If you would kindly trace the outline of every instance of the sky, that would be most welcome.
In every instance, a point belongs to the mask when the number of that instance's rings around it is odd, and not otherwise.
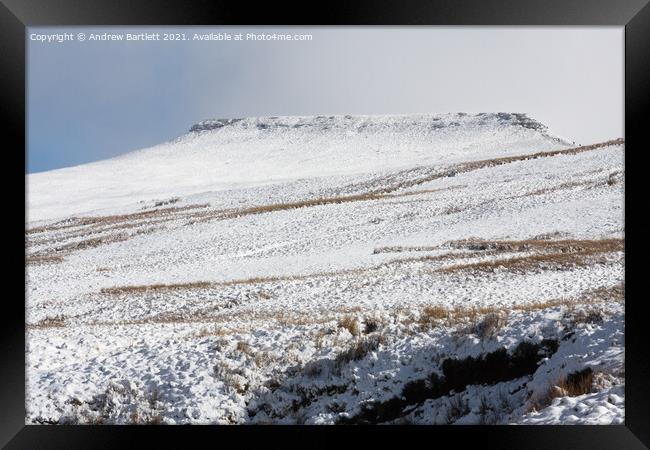
[[[620,27],[186,27],[62,27],[52,28],[30,27],[27,32],[27,173],[33,173],[100,160],[164,142],[186,133],[195,122],[212,118],[295,115],[442,113],[450,112],[522,112],[547,125],[552,133],[581,145],[624,136],[624,29]],[[185,33],[186,41],[90,41],[90,34],[159,33]],[[294,41],[246,40],[247,33],[311,34],[311,40]],[[242,32],[243,40],[193,40],[195,34],[220,33],[232,36]],[[70,33],[72,40],[54,39],[54,34]],[[82,42],[77,38],[81,32],[87,38]]]

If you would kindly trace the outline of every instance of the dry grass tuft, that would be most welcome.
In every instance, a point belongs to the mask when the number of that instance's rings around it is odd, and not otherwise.
[[[248,391],[249,385],[249,381],[238,372],[224,365],[216,365],[214,368],[214,376],[218,379],[222,381],[226,386],[234,390],[240,394],[244,394]]]
[[[428,319],[444,319],[448,318],[450,314],[449,310],[443,307],[439,306],[428,306],[422,309],[421,317]]]
[[[482,339],[484,339],[495,336],[507,323],[507,315],[497,312],[490,312],[480,321],[473,327],[472,331]]]
[[[589,367],[569,374],[565,377],[559,380],[556,384],[564,394],[572,397],[586,394],[592,391],[594,379],[594,371]]]
[[[356,339],[350,347],[336,356],[335,361],[335,366],[339,368],[352,361],[357,361],[365,357],[369,353],[378,349],[381,344],[385,342],[384,336],[375,334],[370,336]]]
[[[578,309],[575,305],[565,313],[565,317],[570,320],[570,321],[574,326],[578,324],[598,324],[603,322],[604,318],[602,311],[599,310],[593,307],[587,307]]]
[[[446,321],[450,318],[451,312],[450,310],[444,307],[440,306],[426,306],[421,310],[419,319],[419,323],[422,328],[431,328],[441,321]]]
[[[239,341],[236,346],[236,350],[239,352],[243,353],[250,356],[254,353],[251,347],[247,342],[243,341]]]
[[[581,370],[571,373],[559,379],[554,383],[552,383],[544,394],[531,400],[527,409],[528,412],[535,411],[540,411],[550,405],[555,398],[568,396],[573,397],[583,395],[592,392],[594,385],[594,372],[589,366]]]
[[[313,335],[314,344],[315,348],[319,349],[324,347],[327,336],[334,334],[335,330],[334,328],[322,328],[317,330]]]
[[[355,317],[351,315],[347,315],[338,320],[338,327],[346,329],[354,336],[359,336],[361,333],[359,323]]]

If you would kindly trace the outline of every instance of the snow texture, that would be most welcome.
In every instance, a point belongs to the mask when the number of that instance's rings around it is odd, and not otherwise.
[[[271,117],[203,121],[177,140],[104,161],[27,176],[27,423],[219,423],[612,424],[624,422],[623,140],[576,148],[550,134],[546,127],[523,114],[494,113],[458,115]]]

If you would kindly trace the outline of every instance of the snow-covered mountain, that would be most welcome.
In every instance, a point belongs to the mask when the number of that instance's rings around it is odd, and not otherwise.
[[[610,424],[624,421],[624,290],[623,139],[575,147],[552,135],[543,125],[520,113],[390,116],[274,117],[203,121],[174,141],[104,161],[27,176],[29,221],[26,229],[27,423],[427,423],[561,423]]]
[[[273,117],[203,121],[191,127],[191,131],[173,141],[107,160],[28,176],[29,222],[129,205],[136,201],[191,194],[307,178],[368,173],[427,164],[439,164],[533,151],[561,148],[568,143],[550,135],[545,126],[521,114],[496,113],[471,115],[462,113],[441,115]]]

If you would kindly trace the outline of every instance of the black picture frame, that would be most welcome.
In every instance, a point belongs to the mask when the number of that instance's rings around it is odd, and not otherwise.
[[[647,317],[643,312],[643,296],[630,297],[639,282],[632,269],[643,263],[638,228],[628,225],[626,231],[626,249],[625,253],[626,281],[626,425],[609,426],[387,427],[257,427],[51,426],[25,425],[25,345],[24,296],[24,270],[24,246],[19,235],[24,236],[25,191],[23,187],[26,170],[25,145],[25,33],[28,26],[87,25],[487,25],[612,25],[625,27],[625,158],[626,174],[625,201],[626,223],[635,212],[629,198],[642,192],[631,188],[643,167],[635,161],[645,151],[646,121],[650,116],[650,6],[647,0],[410,0],[395,2],[372,0],[331,0],[325,3],[261,2],[254,4],[221,0],[206,1],[154,0],[2,0],[0,7],[0,106],[6,146],[3,152],[5,200],[11,207],[5,214],[5,283],[16,290],[4,290],[1,364],[0,443],[8,449],[67,448],[138,448],[157,441],[169,446],[191,445],[187,439],[200,438],[217,445],[224,442],[223,436],[240,439],[241,446],[249,441],[254,432],[271,443],[286,445],[292,442],[307,446],[345,444],[350,433],[364,432],[368,439],[365,443],[385,441],[398,435],[399,443],[416,442],[465,444],[471,441],[490,448],[575,449],[640,449],[650,447],[650,353],[645,331]]]

